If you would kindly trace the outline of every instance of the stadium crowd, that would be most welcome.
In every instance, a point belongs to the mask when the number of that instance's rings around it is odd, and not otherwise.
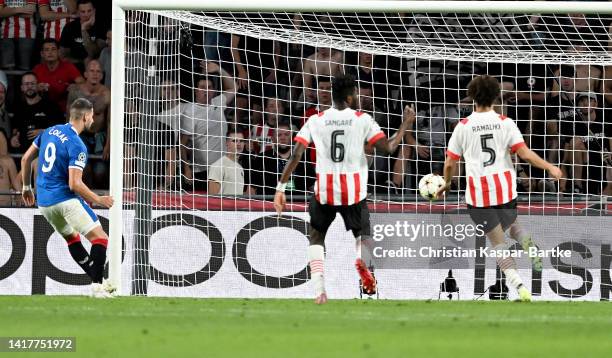
[[[155,175],[146,176],[157,190],[180,190],[229,195],[271,195],[291,154],[294,134],[311,116],[331,107],[331,79],[338,73],[351,73],[359,82],[358,109],[371,114],[390,137],[398,129],[404,104],[415,103],[417,116],[398,151],[389,157],[370,152],[370,192],[398,195],[415,192],[419,177],[431,172],[441,174],[448,139],[459,119],[471,112],[471,99],[464,94],[468,81],[476,74],[493,74],[501,80],[504,92],[497,107],[499,113],[515,119],[529,146],[552,163],[561,163],[567,179],[555,186],[540,172],[517,162],[520,192],[553,192],[612,195],[612,66],[436,61],[339,51],[328,47],[314,47],[221,32],[192,25],[188,30],[169,20],[161,24],[159,38],[176,38],[180,43],[179,75],[161,79],[153,129],[156,164]],[[94,102],[95,122],[90,131],[82,135],[92,157],[84,177],[92,188],[108,189],[111,34],[109,21],[110,3],[100,0],[0,0],[0,144],[0,191],[20,191],[21,185],[15,162],[42,129],[65,120],[66,107],[74,98],[85,97]],[[597,46],[608,50],[610,20],[572,14],[555,18],[554,27],[542,17],[532,16],[527,21],[511,20],[533,38],[525,41],[529,46],[556,47],[571,51],[585,51]],[[138,164],[136,142],[142,144],[142,94],[139,86],[147,67],[147,42],[141,38],[125,38],[127,78],[125,109],[124,184],[129,191],[140,184],[133,174]],[[286,191],[299,195],[311,192],[315,181],[316,147],[308,148]],[[429,16],[405,25],[414,34],[434,34],[424,28],[437,26]],[[173,41],[159,41],[158,55],[160,62],[173,48]],[[128,29],[147,23],[135,13],[128,13]],[[293,20],[296,28],[303,26],[305,20],[297,15]],[[10,196],[2,195],[0,205],[11,205]],[[333,20],[318,18],[319,24]]]
[[[9,193],[21,191],[20,158],[40,132],[53,125],[66,122],[67,105],[77,97],[86,97],[95,104],[95,122],[91,130],[82,135],[92,159],[84,176],[89,185],[99,188],[108,188],[108,158],[110,143],[107,137],[110,100],[110,13],[110,3],[102,0],[0,0],[0,193],[0,206],[19,205],[19,197]]]

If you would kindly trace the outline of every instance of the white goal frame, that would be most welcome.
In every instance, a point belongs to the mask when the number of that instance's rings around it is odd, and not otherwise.
[[[114,199],[114,205],[109,212],[109,279],[121,294],[121,267],[122,245],[121,239],[123,228],[122,216],[123,194],[123,152],[125,63],[124,56],[116,56],[125,52],[124,40],[125,34],[125,11],[130,10],[154,11],[159,10],[188,10],[217,11],[310,12],[406,12],[429,13],[535,13],[558,14],[576,13],[593,14],[612,14],[612,3],[605,1],[585,2],[555,1],[398,1],[354,0],[294,0],[290,1],[268,0],[235,0],[229,1],[207,0],[112,0],[112,27],[113,39],[111,72],[113,80],[111,86],[111,113],[110,194]],[[155,40],[150,42],[149,52],[155,51]],[[149,76],[154,74],[155,68],[149,68]]]

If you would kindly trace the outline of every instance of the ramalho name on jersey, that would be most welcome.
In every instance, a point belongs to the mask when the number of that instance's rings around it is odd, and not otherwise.
[[[347,108],[343,110],[332,108],[310,117],[294,139],[307,147],[313,141],[317,150],[316,162],[316,168],[315,199],[322,204],[341,206],[346,206],[355,204],[365,199],[367,195],[368,167],[363,145],[367,142],[370,146],[385,136],[380,127],[370,115]]]
[[[447,155],[454,159],[459,160],[462,155],[465,162],[467,179],[466,196],[466,203],[476,207],[486,207],[504,204],[516,198],[516,172],[510,155],[525,144],[522,134],[513,120],[490,110],[490,112],[475,112],[457,124],[449,141]]]
[[[78,198],[78,195],[71,191],[69,185],[69,168],[83,170],[87,162],[88,156],[86,147],[75,129],[74,129],[70,123],[51,127],[42,132],[33,143],[39,150],[39,157],[36,184],[38,205],[43,207],[53,205],[74,198]]]

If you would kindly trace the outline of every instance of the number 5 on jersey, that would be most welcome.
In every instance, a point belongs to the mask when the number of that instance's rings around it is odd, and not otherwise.
[[[483,162],[483,167],[486,167],[491,165],[495,163],[496,158],[496,154],[494,149],[488,146],[487,140],[492,140],[494,139],[493,134],[483,134],[480,136],[481,140],[481,146],[482,150],[484,153],[488,153],[490,155],[489,159]]]

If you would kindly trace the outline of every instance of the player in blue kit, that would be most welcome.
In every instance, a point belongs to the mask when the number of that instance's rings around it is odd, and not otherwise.
[[[48,222],[66,240],[71,256],[92,279],[91,292],[92,297],[102,298],[111,297],[112,287],[103,282],[103,276],[108,238],[95,214],[86,202],[94,203],[109,209],[113,204],[112,196],[100,196],[90,190],[82,181],[82,172],[87,162],[87,149],[78,134],[90,128],[94,121],[92,103],[86,99],[80,98],[71,103],[69,123],[50,127],[41,133],[26,152],[21,161],[23,185],[22,194],[24,202],[29,206],[34,205],[35,199],[31,184],[31,163],[38,155],[38,166],[36,184],[39,209]],[[81,243],[79,233],[86,237],[92,244],[89,254]]]

